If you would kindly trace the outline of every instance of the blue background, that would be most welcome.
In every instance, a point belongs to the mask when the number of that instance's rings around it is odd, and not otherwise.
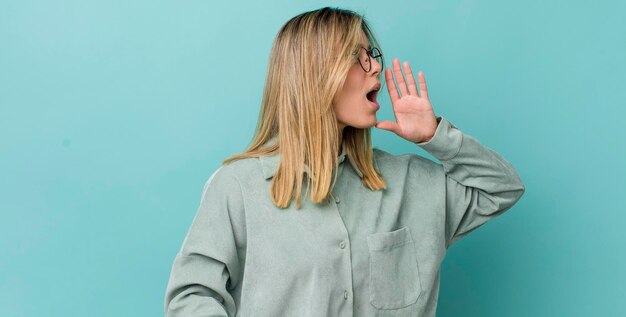
[[[203,184],[226,157],[244,150],[250,141],[257,119],[271,44],[280,26],[295,14],[329,5],[352,9],[365,14],[379,38],[388,66],[394,56],[425,73],[434,110],[514,164],[526,186],[526,193],[513,208],[452,246],[443,264],[438,316],[614,316],[626,314],[626,251],[623,224],[626,220],[625,147],[626,22],[624,1],[554,1],[339,1],[234,1],[3,1],[0,9],[0,316],[162,316],[165,289],[172,262],[197,209]],[[374,145],[395,154],[415,153],[434,159],[428,153],[388,131],[375,130]],[[394,119],[387,93],[382,95],[378,120]]]

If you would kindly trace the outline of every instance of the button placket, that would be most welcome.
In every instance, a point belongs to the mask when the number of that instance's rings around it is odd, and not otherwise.
[[[333,195],[332,191],[328,194],[330,194],[330,196],[336,204],[339,204],[340,202],[340,198],[335,196],[336,195]]]
[[[338,194],[342,193],[342,188],[345,176],[343,175],[346,162],[343,162],[344,157],[341,157],[339,167],[337,181],[332,188],[330,192],[330,197],[335,203],[334,208],[337,212],[337,216],[339,220],[343,225],[343,220],[341,216],[340,207],[339,205],[341,201],[340,197],[338,197],[334,194]],[[349,236],[344,223],[345,233],[344,238],[339,242],[339,246],[343,253],[342,256],[344,260],[344,264],[347,271],[346,276],[346,285],[352,285],[351,262],[350,256],[349,241]],[[343,296],[345,301],[350,301],[350,292],[348,289],[344,289]]]

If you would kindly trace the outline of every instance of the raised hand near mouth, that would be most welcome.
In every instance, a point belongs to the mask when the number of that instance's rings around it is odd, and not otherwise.
[[[397,58],[394,58],[392,63],[393,69],[393,75],[391,68],[386,68],[385,73],[385,78],[396,122],[385,120],[376,123],[375,127],[381,129],[391,131],[403,138],[414,143],[419,143],[429,141],[435,133],[438,124],[429,99],[427,89],[425,78],[423,72],[418,73],[419,86],[421,95],[418,93],[417,86],[408,61],[403,63],[407,79],[406,81],[401,71],[400,64]],[[395,75],[399,91],[401,95],[399,95],[393,80],[393,76]]]

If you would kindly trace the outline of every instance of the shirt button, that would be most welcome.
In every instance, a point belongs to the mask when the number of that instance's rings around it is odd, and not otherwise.
[[[340,244],[340,248],[343,249],[345,248],[346,244],[346,243],[342,241]]]
[[[339,197],[335,197],[335,201],[337,204],[341,202],[340,201]]]
[[[348,297],[348,292],[346,289],[344,292],[344,299],[346,299],[347,301]]]

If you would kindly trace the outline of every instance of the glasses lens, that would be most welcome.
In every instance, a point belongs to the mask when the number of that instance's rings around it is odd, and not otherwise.
[[[383,57],[378,48],[373,48],[372,51],[372,56],[374,56],[377,62],[381,65],[381,69],[384,69],[383,61]]]
[[[361,65],[365,72],[369,72],[369,71],[371,67],[370,57],[368,54],[366,49],[365,48],[361,48],[360,53],[359,61]]]

